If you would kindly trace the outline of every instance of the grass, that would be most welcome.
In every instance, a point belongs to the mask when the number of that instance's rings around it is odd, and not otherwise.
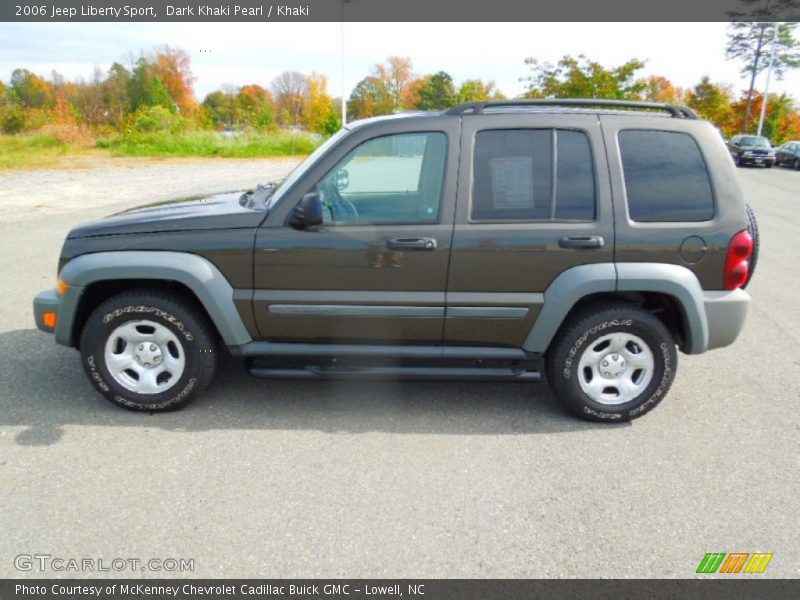
[[[41,134],[42,135],[0,136],[0,169],[24,168],[50,166],[58,162],[60,158],[67,155],[85,152],[85,148],[75,147],[60,141],[51,135]]]
[[[120,157],[195,157],[252,158],[306,155],[312,152],[319,142],[309,135],[302,133],[279,132],[259,135],[255,134],[244,134],[231,137],[226,137],[212,131],[202,130],[191,130],[175,134],[167,132],[141,133],[98,140],[95,149],[62,141],[48,134],[0,135],[0,169],[36,168],[65,166],[65,158],[102,155]]]
[[[318,143],[310,136],[306,134],[281,132],[261,135],[249,134],[226,137],[212,131],[197,130],[179,133],[159,132],[134,134],[106,143],[100,142],[99,146],[109,148],[113,156],[148,156],[246,158],[305,155],[313,151]]]

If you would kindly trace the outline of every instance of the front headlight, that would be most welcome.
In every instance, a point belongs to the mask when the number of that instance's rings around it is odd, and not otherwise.
[[[753,156],[753,153],[750,151],[745,151],[742,156],[749,157]]]

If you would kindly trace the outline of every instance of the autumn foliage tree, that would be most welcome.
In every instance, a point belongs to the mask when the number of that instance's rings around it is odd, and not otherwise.
[[[301,120],[303,105],[308,92],[308,82],[305,75],[296,71],[287,71],[282,73],[274,79],[271,85],[272,90],[279,108],[280,119],[284,125],[298,125]]]
[[[307,89],[302,110],[303,122],[306,128],[313,132],[331,135],[341,128],[341,122],[332,100],[327,90],[327,77],[318,73],[313,72],[307,76]]]
[[[733,93],[730,86],[712,82],[708,76],[703,76],[700,82],[686,93],[686,104],[696,111],[701,117],[714,123],[728,135],[734,135],[737,126],[735,122],[735,112],[733,106]]]
[[[505,99],[505,96],[498,90],[494,81],[484,81],[480,79],[469,79],[462,82],[457,94],[457,103],[477,102],[489,100],[496,100]]]
[[[394,109],[394,100],[383,80],[373,76],[368,76],[360,81],[355,87],[350,96],[347,107],[349,119],[366,118],[379,115],[391,114]]]
[[[662,76],[652,75],[640,81],[644,86],[642,92],[642,99],[646,101],[674,104],[682,104],[685,100],[686,92],[682,89],[675,86],[666,78]]]
[[[182,116],[189,117],[193,116],[197,108],[193,87],[196,78],[191,71],[190,58],[184,50],[172,48],[166,44],[154,54],[150,62],[151,68],[151,76],[162,85],[167,94]]]
[[[637,71],[644,67],[644,62],[635,58],[615,67],[607,68],[583,55],[576,57],[566,55],[555,65],[532,58],[524,60],[531,70],[530,75],[520,80],[528,85],[525,97],[534,98],[561,98],[624,99],[639,99],[647,86],[644,81],[635,77]]]
[[[409,57],[388,56],[386,63],[379,63],[373,66],[372,77],[379,79],[382,83],[391,98],[392,110],[397,110],[413,108],[404,104],[404,100],[409,86],[415,79],[413,72],[413,63]]]
[[[800,46],[793,36],[797,23],[757,22],[735,21],[729,27],[726,58],[738,60],[742,63],[742,74],[749,76],[749,85],[743,113],[742,132],[748,131],[751,111],[751,101],[757,75],[767,68],[769,63],[768,52],[772,55],[773,69],[777,78],[781,78],[787,69],[800,67]],[[754,0],[743,0],[749,4],[755,4]]]
[[[255,82],[243,86],[227,85],[210,93],[198,105],[194,91],[195,78],[188,53],[165,45],[155,50],[112,63],[108,70],[97,68],[86,78],[68,81],[54,71],[48,78],[23,68],[14,70],[6,82],[0,81],[0,133],[87,131],[92,135],[156,132],[166,136],[197,128],[266,133],[281,127],[298,127],[327,136],[340,129],[339,107],[328,94],[328,81],[323,74],[286,71],[270,82]],[[542,98],[606,98],[687,104],[730,136],[743,128],[744,114],[760,110],[762,97],[753,89],[749,110],[746,93],[737,99],[731,87],[704,77],[695,85],[683,90],[659,74],[640,75],[644,62],[635,58],[618,65],[603,65],[584,56],[564,56],[555,65],[528,58],[525,97]],[[457,104],[505,98],[493,81],[471,78],[457,82],[448,72],[417,73],[409,57],[390,56],[383,62],[375,64],[350,92],[347,107],[350,120],[411,110],[441,110]],[[775,143],[800,138],[800,112],[792,96],[770,94],[764,131]],[[793,66],[784,60],[782,69]]]
[[[425,78],[424,83],[420,89],[419,94],[420,98],[418,108],[422,110],[427,110],[444,109],[453,106],[457,100],[456,92],[452,77],[444,71],[440,71]]]

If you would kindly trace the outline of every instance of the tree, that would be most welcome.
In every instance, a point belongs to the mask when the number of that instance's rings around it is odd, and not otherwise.
[[[456,93],[452,78],[449,74],[443,71],[440,71],[425,78],[425,81],[419,92],[420,99],[417,107],[423,110],[432,110],[449,108],[454,105],[456,98]]]
[[[376,77],[368,76],[360,81],[352,91],[348,104],[348,118],[355,119],[389,114],[393,113],[394,102],[391,94],[382,80]]]
[[[730,86],[711,82],[707,75],[702,77],[700,82],[686,93],[686,103],[698,113],[701,117],[710,121],[722,128],[727,135],[733,134],[735,127],[733,106],[732,108],[733,94]]]
[[[146,57],[142,56],[137,60],[129,82],[129,94],[131,102],[131,110],[134,112],[143,106],[161,106],[172,112],[177,111],[177,105],[151,63]]]
[[[54,98],[51,84],[40,76],[33,73],[26,69],[16,69],[12,72],[10,81],[12,90],[18,99],[28,108],[41,109],[52,107]]]
[[[102,92],[103,72],[97,67],[94,68],[92,78],[89,82],[79,79],[72,95],[72,102],[80,114],[84,122],[91,125],[98,125],[106,123],[110,121],[107,108],[105,104]]]
[[[271,85],[276,100],[281,109],[279,114],[283,115],[285,110],[289,120],[282,123],[286,125],[297,125],[301,118],[304,100],[308,92],[308,82],[306,76],[301,73],[294,71],[287,71],[282,73],[274,79]]]
[[[652,75],[645,79],[641,80],[644,85],[643,96],[644,101],[677,104],[684,102],[685,90],[675,87],[668,79],[662,76]]]
[[[332,99],[327,91],[327,77],[313,72],[307,76],[308,90],[304,100],[303,113],[303,122],[307,129],[317,133],[333,133],[341,127],[341,123],[333,104]]]
[[[131,74],[124,66],[119,63],[115,62],[111,66],[105,79],[102,84],[102,96],[103,102],[108,111],[109,121],[116,126],[120,125],[126,113],[130,110],[131,100],[129,93]]]
[[[480,79],[468,79],[463,82],[460,87],[457,94],[457,103],[479,102],[494,99],[506,99],[497,89],[494,81],[484,81]]]
[[[52,119],[54,123],[62,125],[77,125],[77,120],[75,110],[71,103],[67,99],[66,95],[62,90],[55,93],[53,113]]]
[[[644,81],[635,79],[636,72],[644,67],[644,61],[632,59],[616,67],[606,68],[582,55],[575,58],[566,54],[556,65],[541,63],[533,58],[526,59],[525,64],[529,65],[532,72],[530,76],[521,79],[529,87],[524,97],[535,98],[586,98],[609,99],[639,99],[645,87]]]
[[[203,101],[202,106],[210,117],[213,125],[219,129],[234,129],[238,122],[237,105],[235,92],[231,90],[216,90],[206,95]]]
[[[773,39],[777,26],[777,37],[775,41],[773,70],[780,80],[787,69],[800,67],[800,54],[798,44],[793,34],[797,23],[753,22],[734,22],[729,26],[728,39],[725,54],[727,59],[736,59],[743,62],[742,75],[750,77],[741,132],[747,132],[748,128],[756,76],[769,66],[769,58],[767,53],[772,51]],[[751,5],[755,0],[742,0]]]
[[[389,56],[386,61],[386,64],[376,64],[373,68],[372,76],[382,81],[392,100],[392,111],[404,108],[413,108],[404,104],[404,97],[410,84],[416,79],[413,73],[413,64],[410,58],[406,57]]]
[[[151,60],[151,74],[158,79],[166,91],[168,96],[181,114],[186,117],[192,116],[197,107],[193,89],[195,78],[191,70],[191,63],[189,55],[184,51],[166,45],[159,49]]]
[[[402,94],[401,105],[407,109],[415,109],[419,108],[420,98],[420,90],[425,84],[425,78],[418,77],[415,78],[406,85]]]
[[[272,126],[275,120],[275,109],[270,92],[255,83],[241,87],[236,96],[236,105],[240,123],[245,126],[260,131],[262,131]]]
[[[785,94],[769,94],[763,129],[763,135],[771,139],[773,144],[779,145],[787,141],[797,139],[800,135],[800,119],[793,99]],[[754,112],[759,113],[765,96],[754,89],[751,99],[751,106]],[[741,99],[733,105],[733,109],[737,115],[742,115],[747,99],[746,92]],[[741,121],[734,124],[741,125]]]
[[[0,80],[0,129],[3,133],[12,134],[17,133],[23,130],[25,125],[25,121],[23,109],[20,102],[12,90]]]

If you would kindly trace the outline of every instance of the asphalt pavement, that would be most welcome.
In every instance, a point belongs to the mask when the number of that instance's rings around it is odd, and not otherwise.
[[[694,357],[680,356],[676,383],[659,408],[631,424],[591,424],[570,417],[544,385],[514,383],[364,382],[263,381],[249,377],[234,359],[224,359],[210,390],[182,412],[150,415],[127,412],[102,399],[84,378],[77,353],[35,329],[30,307],[34,293],[53,286],[60,243],[70,226],[120,208],[121,204],[42,213],[0,224],[0,266],[3,308],[0,314],[0,577],[75,576],[76,572],[19,570],[19,555],[42,554],[64,559],[90,559],[106,567],[115,559],[193,559],[192,572],[134,571],[82,573],[87,576],[314,577],[691,577],[706,552],[774,552],[764,577],[800,577],[800,467],[800,392],[800,171],[744,169],[738,173],[762,229],[761,259],[750,291],[754,300],[745,330],[734,346]]]

